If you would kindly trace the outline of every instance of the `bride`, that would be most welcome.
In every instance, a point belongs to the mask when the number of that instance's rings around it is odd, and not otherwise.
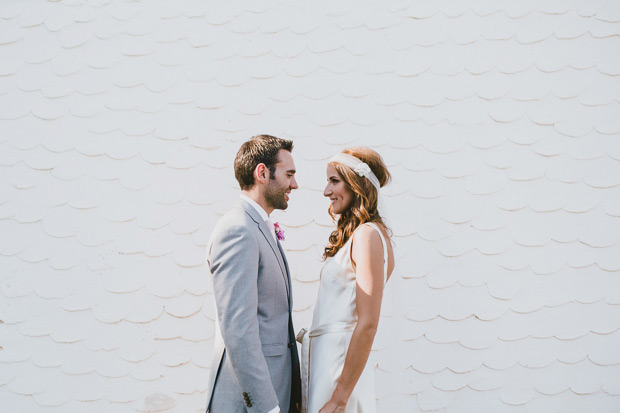
[[[303,329],[299,338],[302,343],[303,364],[302,373],[304,411],[309,413],[356,412],[376,412],[374,368],[368,359],[378,324],[384,286],[394,267],[394,257],[390,239],[390,233],[378,211],[379,189],[390,181],[391,177],[380,155],[372,149],[359,147],[347,149],[330,159],[327,169],[327,185],[323,194],[331,200],[329,212],[332,217],[338,216],[337,228],[330,236],[323,256],[325,263],[321,271],[320,287],[310,332],[306,334]]]

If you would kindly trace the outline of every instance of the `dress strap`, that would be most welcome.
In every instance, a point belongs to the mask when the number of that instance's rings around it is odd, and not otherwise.
[[[384,285],[387,281],[388,259],[387,243],[384,237],[382,232],[376,224],[371,222],[369,222],[365,223],[373,227],[379,233],[382,243],[383,247],[384,265]]]

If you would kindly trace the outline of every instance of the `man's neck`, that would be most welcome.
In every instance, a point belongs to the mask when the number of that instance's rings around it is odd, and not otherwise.
[[[242,194],[246,196],[251,199],[263,208],[269,216],[273,212],[274,208],[267,205],[267,203],[262,195],[257,188],[254,188],[250,190],[242,190]]]

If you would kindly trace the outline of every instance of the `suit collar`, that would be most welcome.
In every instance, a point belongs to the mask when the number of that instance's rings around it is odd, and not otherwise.
[[[237,204],[238,205],[257,223],[259,224],[264,222],[264,221],[259,213],[249,202],[242,198],[240,198]]]
[[[270,218],[268,213],[256,202],[242,193],[240,196],[241,199],[246,202],[254,208],[262,219],[264,221],[268,220]]]

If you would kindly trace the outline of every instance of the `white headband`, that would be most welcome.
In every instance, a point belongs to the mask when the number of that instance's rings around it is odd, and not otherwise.
[[[379,191],[381,185],[379,181],[368,165],[368,164],[353,156],[345,153],[340,153],[330,158],[329,163],[335,162],[340,163],[351,168],[358,176],[362,176],[367,178],[375,187]]]

